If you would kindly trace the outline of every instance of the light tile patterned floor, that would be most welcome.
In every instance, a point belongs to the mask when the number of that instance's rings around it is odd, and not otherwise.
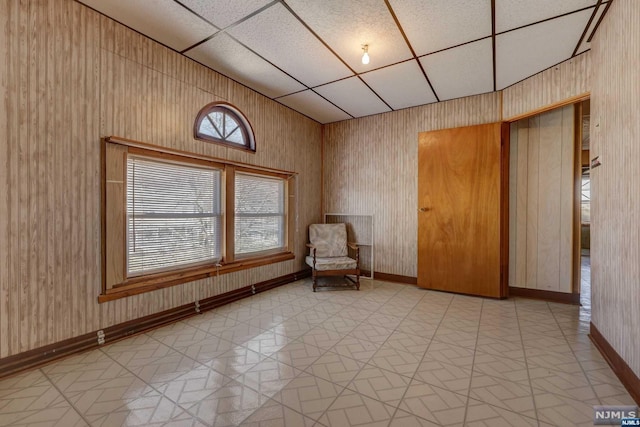
[[[162,328],[59,361],[31,371],[0,380],[0,426],[159,426],[405,426],[557,426],[592,425],[593,404],[635,404],[587,337],[590,313],[579,307],[516,298],[500,301],[428,291],[411,286],[362,279],[361,290],[325,290],[313,293],[308,279],[272,290]]]

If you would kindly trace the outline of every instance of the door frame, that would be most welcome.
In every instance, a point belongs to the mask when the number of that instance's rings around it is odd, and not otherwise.
[[[574,172],[573,229],[572,269],[572,282],[571,287],[572,293],[568,295],[573,295],[579,305],[581,284],[581,247],[580,243],[581,233],[581,223],[580,219],[581,211],[581,153],[582,131],[581,121],[582,117],[582,102],[590,99],[590,92],[588,92],[518,115],[503,120],[509,130],[512,123],[525,119],[556,109],[570,105],[574,105]],[[509,237],[508,233],[509,225],[509,203],[508,194],[510,185],[508,164],[509,162],[509,149],[507,146],[507,166],[505,179],[506,183],[502,191],[506,191],[506,207],[501,208],[506,212],[506,241],[501,242],[505,245],[507,269],[504,271],[506,275],[505,283],[508,289]],[[567,302],[564,298],[561,302]]]

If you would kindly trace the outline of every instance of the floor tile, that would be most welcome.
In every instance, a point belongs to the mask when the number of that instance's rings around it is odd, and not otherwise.
[[[454,392],[464,395],[468,394],[472,372],[471,367],[464,367],[448,364],[432,358],[424,359],[420,364],[413,377],[425,383],[432,385]]]
[[[425,354],[424,360],[433,360],[465,368],[469,368],[473,365],[474,359],[474,350],[451,344],[444,343],[436,341],[432,341],[429,346]]]
[[[290,366],[272,359],[265,359],[245,373],[235,379],[236,381],[255,390],[268,397],[271,397],[287,385],[290,381],[301,373],[301,371]]]
[[[399,406],[400,409],[432,422],[442,425],[446,425],[459,426],[463,424],[467,400],[466,396],[460,395],[440,388],[413,380]]]
[[[243,427],[312,427],[315,423],[315,421],[273,400],[269,400],[240,424]]]
[[[306,369],[307,372],[324,379],[335,383],[339,385],[346,386],[357,374],[364,365],[362,362],[331,352],[327,352]]]
[[[525,382],[514,382],[506,380],[503,378],[496,378],[474,372],[471,381],[469,393],[469,397],[487,404],[509,410],[531,418],[536,418],[535,408],[532,390],[530,385]]]
[[[412,378],[422,360],[422,354],[409,352],[397,349],[388,343],[386,343],[379,349],[369,361],[369,363],[378,367]]]
[[[301,336],[310,330],[314,327],[314,325],[301,321],[294,319],[288,319],[279,324],[269,330],[293,340]]]
[[[255,352],[268,356],[269,356],[284,347],[293,340],[277,333],[273,330],[268,330],[254,337],[243,343],[243,345]]]
[[[225,376],[217,372],[206,366],[201,366],[163,384],[155,384],[154,388],[173,401],[183,406],[196,403],[212,394],[227,384],[231,382],[231,378]]]
[[[293,341],[271,355],[270,357],[280,362],[299,369],[305,369],[326,352],[319,348],[300,341]]]
[[[336,427],[347,426],[365,426],[380,427],[387,426],[394,413],[395,408],[378,401],[351,391],[345,390],[328,409],[319,421],[326,426]]]
[[[143,426],[156,427],[165,426],[169,424],[178,425],[207,426],[199,420],[194,415],[190,414],[178,405],[161,395],[152,395],[143,397],[130,402],[126,405],[108,413],[97,417],[89,417],[92,426],[99,427],[124,426]]]
[[[518,382],[528,384],[529,378],[529,374],[526,363],[513,359],[506,358],[480,352],[476,352],[473,366],[474,372],[490,376],[495,378],[499,378],[514,382]]]
[[[343,391],[343,387],[307,373],[302,373],[290,382],[281,390],[273,396],[273,399],[302,414],[315,420],[317,420],[335,400],[339,394]]]
[[[70,426],[83,426],[87,424],[80,415],[39,370],[33,370],[0,380],[0,426],[25,426],[46,425],[63,427]]]
[[[301,336],[296,340],[318,347],[323,350],[329,350],[346,336],[346,334],[341,334],[335,331],[327,329],[321,326],[316,326]]]
[[[506,410],[500,407],[493,406],[485,403],[470,400],[466,415],[465,426],[474,427],[510,427],[514,426],[523,427],[527,426],[534,427],[538,427],[537,419],[524,416],[524,414]]]
[[[409,386],[410,379],[399,374],[370,365],[365,365],[347,387],[348,388],[361,394],[393,406],[397,406]]]
[[[218,427],[225,426],[236,426],[240,424],[263,405],[267,402],[268,398],[251,388],[240,383],[233,381],[220,389],[206,398],[192,404],[186,407],[187,411],[196,416],[207,424]]]
[[[401,410],[397,410],[394,416],[389,425],[389,427],[435,427],[440,425],[419,417],[415,415]]]
[[[310,279],[304,279],[151,331],[0,380],[0,426],[122,426],[319,426],[488,426],[592,426],[593,404],[618,405],[635,404],[588,336],[591,312],[577,307],[518,298],[499,301],[428,291],[411,286],[363,279],[361,291],[326,289],[313,293]]]
[[[542,391],[538,391],[534,389],[534,396],[538,418],[541,422],[545,422],[555,426],[563,427],[582,426],[593,426],[593,417],[594,413],[593,406],[600,403],[592,401],[580,401]]]
[[[226,329],[236,326],[239,322],[226,316],[212,312],[206,312],[200,315],[191,317],[185,321],[189,325],[214,335]]]
[[[335,344],[329,351],[363,362],[367,362],[378,350],[382,344],[369,341],[368,340],[360,339],[348,335]]]
[[[236,346],[228,351],[217,356],[205,364],[218,372],[219,372],[229,377],[234,378],[244,373],[266,358],[267,356],[261,354],[242,346]]]
[[[476,345],[477,339],[477,332],[468,332],[460,331],[455,329],[443,327],[438,327],[435,334],[433,338],[436,341],[459,346],[473,349]]]

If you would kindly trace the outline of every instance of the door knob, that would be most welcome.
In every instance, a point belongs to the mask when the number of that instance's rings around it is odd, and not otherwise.
[[[431,208],[427,207],[423,207],[418,210],[421,212],[427,212],[431,210]]]

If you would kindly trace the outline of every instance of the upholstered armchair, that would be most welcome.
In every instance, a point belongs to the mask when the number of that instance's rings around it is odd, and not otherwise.
[[[359,250],[356,244],[347,242],[347,232],[345,223],[339,224],[313,224],[309,226],[309,242],[307,245],[310,249],[310,255],[306,257],[306,263],[312,267],[313,287],[314,293],[317,287],[319,287],[317,278],[323,276],[342,276],[353,284],[358,291],[360,286]],[[355,280],[348,276],[349,275],[355,275]],[[350,248],[353,256],[349,256]]]

